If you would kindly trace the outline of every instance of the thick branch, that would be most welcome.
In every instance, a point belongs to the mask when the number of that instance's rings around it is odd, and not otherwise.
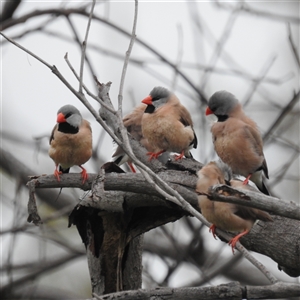
[[[157,288],[150,290],[146,290],[142,289],[134,291],[128,291],[105,295],[100,297],[95,294],[93,300],[99,299],[104,300],[111,300],[115,299],[122,300],[148,300],[156,298],[173,300],[177,299],[184,300],[200,299],[205,300],[228,299],[271,299],[269,298],[275,299],[297,297],[300,293],[300,285],[298,284],[280,282],[273,285],[265,286],[243,286],[236,282],[232,282],[227,284],[222,284],[217,286],[207,287],[183,288]]]
[[[268,256],[278,263],[281,268],[291,276],[298,276],[300,273],[300,263],[299,258],[300,254],[298,244],[299,239],[300,241],[299,221],[291,219],[284,218],[277,216],[273,216],[274,222],[270,222],[264,223],[260,221],[254,226],[249,234],[241,238],[241,242],[249,249]],[[158,210],[163,206],[176,207],[176,205],[164,200],[160,194],[153,188],[151,188],[142,175],[138,174],[125,173],[121,174],[113,173],[105,174],[104,185],[105,194],[109,191],[120,191],[121,197],[112,196],[109,201],[100,201],[101,204],[96,203],[97,209],[104,209],[108,211],[116,211],[116,207],[123,209],[127,206],[135,208],[146,206],[145,209],[149,209],[153,206],[153,211]],[[186,201],[195,206],[197,205],[197,197],[194,191],[197,177],[186,172],[178,171],[165,171],[158,174],[163,179],[184,197]],[[43,176],[33,179],[36,190],[48,187],[65,187],[70,186],[85,189],[91,189],[91,184],[97,175],[91,173],[86,183],[82,185],[80,174],[63,174],[59,183],[53,175],[47,176]],[[174,221],[184,215],[183,211],[177,217],[172,219]],[[154,227],[146,225],[142,229],[147,230]],[[217,231],[220,236],[224,236],[221,231]],[[126,206],[122,203],[126,198]],[[168,209],[173,213],[177,210]],[[131,197],[133,192],[137,197]],[[104,200],[108,195],[103,195]],[[156,200],[151,198],[156,195]],[[115,201],[121,201],[118,205]],[[163,224],[163,216],[160,224]],[[147,194],[149,198],[145,198]],[[139,231],[137,234],[143,233]],[[286,255],[288,250],[288,256]]]
[[[208,198],[213,201],[227,202],[256,208],[264,210],[280,216],[281,216],[297,220],[300,220],[300,207],[295,203],[291,201],[289,203],[274,197],[268,196],[262,193],[251,191],[245,189],[241,190],[236,190],[226,185],[216,185],[210,188],[210,194]]]

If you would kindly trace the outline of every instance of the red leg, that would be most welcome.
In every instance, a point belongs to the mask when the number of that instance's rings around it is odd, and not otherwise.
[[[243,182],[244,185],[247,185],[249,181],[250,177],[251,179],[252,174],[249,174]]]
[[[179,154],[181,155],[176,155],[175,153],[175,159],[176,161],[183,158],[184,154],[184,150]]]
[[[59,175],[63,173],[60,171],[58,171],[58,166],[57,164],[54,172],[54,175],[57,179],[57,181],[60,181],[60,176]]]
[[[133,173],[136,173],[136,171],[132,163],[130,162],[128,162],[128,165]]]
[[[246,230],[236,236],[230,240],[228,244],[231,245],[233,254],[234,254],[234,249],[236,245],[236,244],[242,236],[243,236],[249,233],[249,230]]]
[[[209,232],[212,232],[212,234],[215,239],[217,239],[216,236],[216,232],[215,234],[216,228],[216,227],[213,223],[209,228]]]
[[[154,153],[156,152],[148,152],[147,155],[149,155],[149,160],[150,162],[153,158],[157,159],[159,155],[165,152],[167,150],[161,150],[161,151]]]
[[[83,179],[82,183],[83,185],[88,178],[88,175],[86,169],[81,166],[78,166],[82,169],[81,176]]]

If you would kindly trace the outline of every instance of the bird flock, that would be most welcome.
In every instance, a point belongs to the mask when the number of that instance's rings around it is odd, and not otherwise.
[[[215,238],[217,228],[238,234],[228,242],[233,251],[240,238],[249,232],[256,220],[273,221],[268,213],[254,208],[228,203],[212,201],[207,198],[210,187],[217,184],[226,184],[239,189],[253,190],[259,193],[270,195],[264,183],[264,176],[268,179],[268,170],[263,151],[263,143],[261,135],[255,122],[245,115],[241,105],[234,95],[226,91],[218,91],[210,97],[205,115],[216,115],[217,121],[211,126],[212,139],[215,151],[221,160],[209,162],[198,171],[198,178],[196,186],[199,208],[204,217],[212,224],[209,229]],[[190,113],[180,102],[176,95],[163,87],[155,87],[145,99],[129,114],[124,117],[123,122],[129,134],[147,149],[148,160],[159,159],[164,155],[175,151],[175,159],[179,160],[184,157],[188,158],[192,157],[190,150],[197,147],[198,143]],[[49,155],[55,163],[54,175],[59,182],[61,173],[68,173],[71,167],[77,165],[82,169],[81,175],[83,185],[89,176],[82,165],[88,161],[92,155],[92,130],[89,122],[83,119],[78,109],[71,105],[65,105],[57,111],[57,123],[54,127],[50,139]],[[132,172],[136,172],[132,162],[119,145],[113,155],[114,163],[120,165],[127,162]],[[234,175],[241,175],[245,177],[244,181],[237,180]],[[250,179],[256,185],[257,189],[248,183]]]

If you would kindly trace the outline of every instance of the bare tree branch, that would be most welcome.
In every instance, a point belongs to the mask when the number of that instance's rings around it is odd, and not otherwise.
[[[87,28],[86,31],[85,38],[82,44],[82,53],[80,66],[80,70],[79,75],[80,73],[79,88],[79,93],[83,94],[82,93],[83,77],[84,60],[85,62],[86,51],[88,36],[90,28],[93,15],[93,13],[96,2],[97,1],[93,0],[93,2],[88,20]]]
[[[260,209],[270,212],[277,215],[297,220],[300,220],[300,207],[295,203],[291,201],[289,202],[278,199],[274,197],[268,196],[262,193],[252,191],[244,190],[246,189],[240,190],[238,189],[236,190],[226,185],[216,185],[211,188],[209,192],[208,198],[213,201],[218,201],[232,203]]]
[[[12,20],[2,23],[1,31],[5,29],[21,23],[25,22],[29,19],[43,15],[47,15],[49,14],[69,16],[69,15],[74,14],[82,15],[87,17],[90,15],[86,12],[81,9],[72,8],[68,9],[54,9],[40,10],[36,10],[21,17],[17,19]],[[198,95],[201,101],[205,104],[207,103],[207,98],[202,90],[198,89],[196,86],[181,70],[177,69],[176,65],[170,62],[166,57],[161,54],[156,50],[145,42],[137,38],[136,41],[142,45],[158,57],[160,58],[160,60],[168,65],[176,71],[192,88]],[[131,38],[131,33],[129,33],[123,29],[116,25],[110,22],[106,19],[94,15],[93,18],[94,19],[108,25],[114,29]]]
[[[264,144],[272,134],[281,123],[284,119],[291,111],[298,101],[299,100],[300,92],[299,90],[297,93],[294,93],[293,97],[280,113],[276,120],[275,120],[266,133],[264,133],[263,138]]]
[[[298,17],[290,16],[286,16],[274,13],[275,12],[270,12],[259,10],[249,6],[246,2],[243,2],[243,4],[241,8],[241,11],[248,14],[257,16],[265,18],[276,21],[293,23],[298,24],[300,23],[300,18]],[[233,9],[231,5],[225,4],[224,2],[216,1],[217,5],[220,7],[231,10]]]
[[[225,299],[266,299],[270,298],[275,299],[295,297],[299,296],[300,292],[300,285],[296,283],[287,283],[281,282],[267,286],[242,286],[236,282],[232,282],[230,283],[211,287],[177,288],[158,288],[151,290],[145,290],[141,289],[136,291],[128,291],[101,296],[93,295],[95,298],[88,300],[111,300],[115,299],[126,300],[141,300],[139,299],[147,300],[153,299],[153,297],[159,297],[172,300],[173,299],[187,300],[196,299],[208,300]]]

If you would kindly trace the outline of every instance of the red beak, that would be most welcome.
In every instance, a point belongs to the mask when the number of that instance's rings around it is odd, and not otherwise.
[[[213,114],[214,114],[212,110],[208,107],[207,106],[205,115],[207,116]]]
[[[148,96],[144,99],[141,101],[143,103],[148,105],[152,105],[152,98],[150,95]]]
[[[57,116],[57,123],[62,123],[66,122],[65,116],[61,113],[60,112]]]

